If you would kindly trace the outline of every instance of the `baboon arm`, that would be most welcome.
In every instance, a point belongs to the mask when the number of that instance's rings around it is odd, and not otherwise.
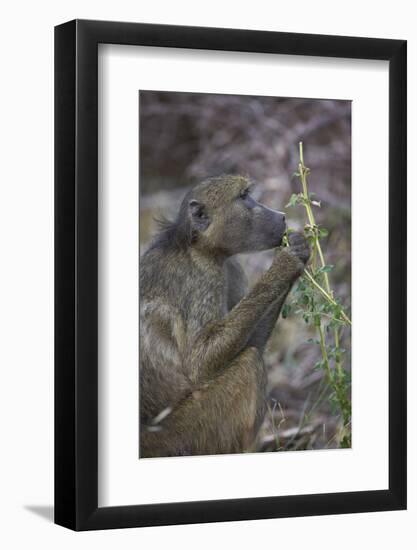
[[[284,294],[272,304],[268,310],[259,322],[248,340],[248,345],[256,347],[259,351],[263,352],[277,321],[283,305],[288,295],[290,288],[289,288],[287,293]]]
[[[269,270],[265,272],[247,295],[220,321],[211,323],[202,330],[193,341],[190,350],[191,376],[194,382],[208,380],[239,353],[248,344],[250,336],[257,325],[275,302],[282,304],[292,285],[301,272],[301,261],[285,249],[280,251]]]
[[[226,261],[227,287],[227,307],[229,311],[243,298],[247,291],[248,285],[246,276],[241,266],[235,258],[232,258]]]

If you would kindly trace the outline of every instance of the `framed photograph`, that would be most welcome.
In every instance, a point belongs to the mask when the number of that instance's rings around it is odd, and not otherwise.
[[[75,20],[55,28],[55,523],[76,530],[86,530],[406,509],[406,41],[396,40]]]

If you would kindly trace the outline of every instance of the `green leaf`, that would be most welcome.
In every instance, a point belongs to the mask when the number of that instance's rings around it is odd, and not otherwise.
[[[301,299],[303,304],[305,305],[309,304],[309,298],[308,294],[303,294],[303,295]]]
[[[329,326],[329,327],[334,329],[335,328],[339,328],[340,326],[345,324],[344,321],[334,318],[330,321]]]
[[[295,194],[293,193],[290,198],[289,202],[286,205],[286,207],[292,207],[299,203],[299,194]]]
[[[350,448],[351,446],[350,440],[348,436],[344,436],[341,442],[340,443],[341,448]]]
[[[313,370],[321,370],[325,368],[325,364],[324,361],[317,361],[313,367]]]
[[[281,313],[283,318],[286,319],[290,313],[291,311],[291,305],[285,303],[282,309],[282,313]]]
[[[317,269],[317,273],[327,273],[333,270],[334,269],[334,265],[325,265]]]

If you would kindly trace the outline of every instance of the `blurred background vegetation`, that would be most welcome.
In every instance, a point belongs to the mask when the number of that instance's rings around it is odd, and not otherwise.
[[[139,95],[140,109],[140,236],[141,253],[146,249],[157,228],[155,219],[162,215],[173,218],[187,189],[200,179],[225,173],[246,175],[257,183],[256,198],[270,207],[286,211],[289,227],[303,229],[306,214],[301,206],[286,208],[291,194],[300,192],[300,180],[293,176],[298,164],[298,142],[304,141],[304,163],[310,168],[309,187],[322,206],[314,210],[317,223],[328,229],[329,235],[322,241],[327,263],[335,266],[330,275],[335,294],[349,313],[351,305],[351,101],[165,92],[141,91]],[[321,354],[318,347],[306,341],[315,336],[313,327],[305,323],[300,315],[292,315],[278,322],[264,357],[269,370],[268,411],[259,439],[257,451],[339,448],[340,418],[338,412],[332,408],[322,370],[313,369]],[[239,256],[251,284],[269,266],[274,251]],[[345,329],[340,343],[345,350],[344,367],[350,372],[350,330]]]

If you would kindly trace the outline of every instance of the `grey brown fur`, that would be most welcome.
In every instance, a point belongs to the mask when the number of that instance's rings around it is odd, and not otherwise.
[[[302,271],[309,255],[308,247],[302,234],[290,234],[290,247],[278,250],[271,266],[247,293],[244,272],[233,257],[236,253],[263,250],[279,246],[285,229],[285,216],[258,203],[248,193],[249,181],[239,176],[225,176],[206,180],[198,185],[184,197],[176,222],[167,224],[141,259],[140,266],[140,456],[144,457],[242,452],[250,448],[264,416],[266,375],[262,354],[290,288]]]

